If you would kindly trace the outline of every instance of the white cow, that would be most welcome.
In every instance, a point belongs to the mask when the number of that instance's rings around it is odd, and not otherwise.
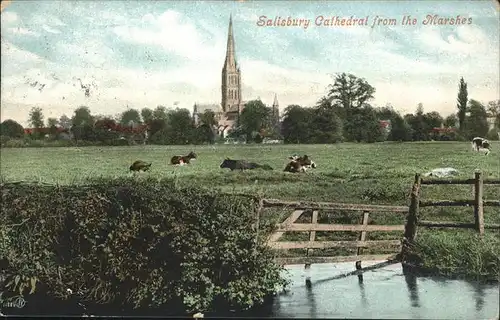
[[[491,150],[491,146],[488,140],[484,138],[478,137],[474,137],[476,138],[473,138],[471,143],[472,147],[472,150],[477,152],[481,151],[485,151],[485,155],[487,155],[489,154]]]

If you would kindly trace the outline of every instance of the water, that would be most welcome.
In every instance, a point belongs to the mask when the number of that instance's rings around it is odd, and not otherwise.
[[[499,307],[499,284],[482,284],[461,280],[452,280],[417,277],[410,275],[403,275],[401,264],[396,264],[363,273],[363,282],[359,283],[357,275],[339,279],[330,279],[337,275],[354,271],[354,263],[323,264],[312,265],[309,274],[311,278],[311,287],[306,286],[304,265],[287,266],[287,271],[292,282],[289,292],[278,296],[274,301],[270,317],[303,318],[365,318],[396,319],[493,319],[498,315]],[[363,268],[377,262],[367,263],[363,262]]]
[[[494,319],[499,313],[499,284],[483,284],[462,280],[450,280],[441,278],[417,277],[410,275],[404,275],[401,264],[395,264],[374,270],[365,272],[361,284],[355,274],[341,279],[337,276],[354,271],[354,262],[330,264],[313,264],[307,273],[302,265],[287,266],[287,275],[292,281],[288,292],[278,295],[270,306],[244,314],[204,314],[213,317],[224,316],[228,317],[249,316],[263,318],[349,318],[382,319]],[[45,302],[27,301],[35,308],[30,311],[18,309],[13,313],[3,310],[4,314],[29,314],[81,315],[83,309],[69,303],[50,306]],[[311,286],[306,285],[306,275],[311,277]],[[363,262],[363,268],[378,262]],[[44,304],[47,308],[45,312],[40,309]],[[122,313],[106,312],[107,315]]]

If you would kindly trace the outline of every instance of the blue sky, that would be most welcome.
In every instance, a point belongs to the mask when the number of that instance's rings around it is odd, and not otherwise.
[[[462,75],[468,83],[469,97],[485,102],[500,98],[499,8],[495,1],[351,1],[135,1],[13,1],[1,12],[1,119],[12,118],[26,126],[30,107],[40,106],[47,117],[70,116],[76,107],[86,104],[94,113],[115,115],[131,107],[136,108],[177,105],[191,110],[194,103],[220,103],[221,72],[225,56],[229,15],[233,16],[237,60],[241,68],[244,100],[259,98],[271,105],[276,92],[282,110],[289,104],[312,106],[325,93],[334,73],[345,72],[364,78],[376,89],[375,98],[371,103],[377,106],[391,105],[403,113],[414,111],[418,103],[423,103],[425,111],[438,111],[446,115],[455,111],[458,82]],[[333,27],[315,26],[317,16],[348,18],[368,18],[368,26]],[[270,19],[291,17],[310,20],[309,27],[259,27],[257,23],[262,15]],[[473,23],[462,25],[422,25],[427,15],[437,15],[443,18],[471,18]],[[376,16],[396,19],[397,25],[372,26]],[[417,25],[401,25],[404,14],[417,19]],[[91,86],[90,96],[86,97],[78,81]]]

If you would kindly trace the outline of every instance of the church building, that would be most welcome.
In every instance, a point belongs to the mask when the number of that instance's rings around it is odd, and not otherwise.
[[[239,117],[247,101],[242,101],[241,78],[241,71],[236,59],[232,20],[230,15],[226,54],[224,64],[222,69],[221,86],[221,104],[201,104],[195,103],[193,110],[193,118],[195,125],[199,125],[200,117],[205,111],[209,110],[213,111],[215,115],[215,119],[218,123],[218,133],[224,137],[227,135],[228,131],[238,126]],[[279,107],[276,94],[272,107],[274,116],[278,119],[279,115]]]

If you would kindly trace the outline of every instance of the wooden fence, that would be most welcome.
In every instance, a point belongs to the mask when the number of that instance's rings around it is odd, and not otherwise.
[[[488,200],[484,199],[484,185],[500,185],[500,180],[484,179],[481,172],[475,172],[474,178],[458,180],[456,179],[435,179],[423,180],[420,174],[416,174],[412,190],[410,206],[407,224],[405,230],[405,238],[411,242],[417,237],[417,227],[461,228],[468,228],[477,230],[479,234],[483,235],[485,229],[500,229],[500,224],[484,224],[484,207],[489,206],[500,207],[500,200]],[[443,206],[449,207],[452,206],[458,207],[471,206],[474,208],[474,223],[448,222],[424,221],[419,219],[421,207],[441,207]],[[423,185],[474,185],[474,200],[430,200],[422,201],[420,197],[420,192]]]
[[[307,255],[296,257],[277,257],[277,262],[281,264],[302,264],[309,265],[313,263],[323,263],[357,261],[357,265],[360,269],[360,261],[375,260],[388,260],[394,258],[399,251],[395,250],[394,254],[361,255],[362,248],[371,248],[380,246],[401,248],[401,239],[367,241],[366,238],[367,232],[378,231],[405,231],[405,225],[368,225],[370,213],[375,214],[383,212],[406,215],[408,211],[408,206],[393,206],[316,202],[310,203],[294,201],[287,201],[264,199],[261,202],[261,209],[277,207],[292,208],[293,212],[278,226],[278,230],[270,236],[267,243],[270,247],[279,251],[293,249],[307,249]],[[363,213],[363,217],[360,224],[318,224],[318,217],[321,212],[334,210],[352,211]],[[355,241],[316,241],[316,232],[325,232],[360,231],[359,240]],[[357,248],[357,255],[345,256],[329,256],[325,257],[315,256],[309,256],[313,249],[326,249],[327,248]],[[309,241],[278,241],[285,232],[309,232]],[[295,223],[306,210],[312,212],[311,223]]]

